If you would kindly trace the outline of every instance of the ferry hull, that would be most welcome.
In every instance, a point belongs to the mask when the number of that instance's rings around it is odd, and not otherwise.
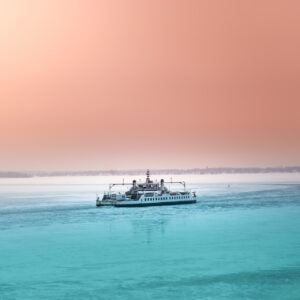
[[[97,199],[96,204],[97,207],[102,206],[114,206],[116,202],[115,200],[106,200],[102,201],[98,200]]]
[[[193,200],[189,200],[183,201],[185,200],[174,201],[162,202],[142,203],[131,203],[133,204],[125,203],[120,203],[120,202],[115,204],[114,206],[117,207],[137,207],[154,206],[158,206],[173,205],[192,204],[197,202],[197,200],[191,199]]]

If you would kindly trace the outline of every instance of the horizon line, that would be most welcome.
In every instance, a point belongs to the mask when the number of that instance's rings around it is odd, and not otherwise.
[[[237,174],[242,173],[247,174],[254,173],[296,173],[300,172],[300,166],[278,166],[276,167],[221,167],[191,168],[170,168],[154,169],[150,169],[151,174],[157,175],[162,174],[200,174],[198,175],[207,174]],[[77,170],[43,171],[0,171],[0,178],[26,178],[31,177],[64,176],[95,176],[118,175],[140,175],[145,174],[147,169],[108,169],[102,170],[96,169],[98,170]]]

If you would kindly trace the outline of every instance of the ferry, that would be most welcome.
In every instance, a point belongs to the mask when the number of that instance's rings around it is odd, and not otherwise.
[[[147,170],[146,175],[146,181],[142,183],[137,183],[137,181],[133,179],[132,183],[113,183],[109,185],[109,192],[104,193],[103,198],[97,197],[96,202],[96,206],[104,206],[127,207],[135,207],[154,206],[167,205],[188,204],[197,203],[197,197],[195,192],[191,192],[186,190],[186,185],[184,181],[175,182],[171,180],[170,182],[165,182],[163,178],[159,182],[155,182],[150,179],[150,172],[151,171]],[[124,193],[113,193],[112,190],[113,187],[120,185],[131,185],[130,189]],[[170,191],[164,184],[180,184],[184,187],[183,191]]]

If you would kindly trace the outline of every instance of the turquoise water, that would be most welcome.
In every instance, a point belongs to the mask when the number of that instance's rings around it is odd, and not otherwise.
[[[0,299],[20,299],[24,300],[47,299],[236,299],[300,299],[300,183],[283,182],[231,182],[229,188],[227,183],[203,183],[200,178],[194,178],[190,187],[199,193],[199,203],[191,205],[137,208],[95,208],[95,193],[100,186],[93,183],[76,184],[62,183],[31,183],[29,178],[25,184],[18,181],[0,184]]]

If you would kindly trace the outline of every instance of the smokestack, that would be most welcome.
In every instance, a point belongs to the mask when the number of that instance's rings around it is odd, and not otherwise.
[[[161,179],[160,184],[161,182],[161,190],[165,189],[164,188],[164,179]]]

